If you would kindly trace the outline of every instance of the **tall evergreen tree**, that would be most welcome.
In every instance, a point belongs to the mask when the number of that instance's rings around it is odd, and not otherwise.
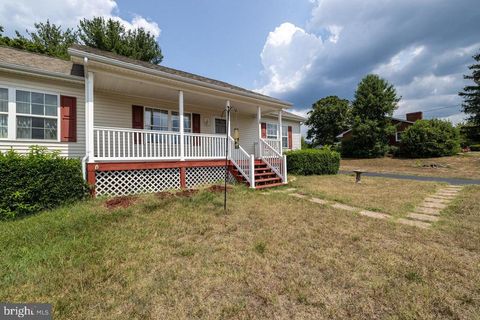
[[[390,84],[385,80],[374,74],[369,74],[361,80],[357,88],[352,106],[352,134],[351,139],[342,143],[342,152],[346,155],[350,156],[371,158],[385,155],[388,148],[388,139],[389,135],[393,134],[395,129],[391,122],[391,118],[400,100],[396,93],[394,86]]]
[[[312,109],[308,114],[308,118],[305,123],[309,128],[307,135],[307,139],[312,139],[313,146],[322,145],[333,145],[336,141],[336,136],[349,128],[349,101],[335,96],[329,96],[319,100],[312,105]]]
[[[123,25],[118,21],[111,19],[106,20],[102,17],[96,17],[92,19],[84,19],[80,21],[78,30],[80,39],[85,45],[103,50],[109,51],[132,58],[150,62],[156,64],[158,64],[164,59],[160,48],[153,35],[142,28],[127,31]]]
[[[462,106],[463,110],[469,117],[466,128],[468,132],[469,137],[473,140],[477,140],[480,135],[480,50],[479,53],[473,56],[473,59],[476,61],[468,67],[471,71],[471,75],[464,75],[464,78],[473,81],[473,84],[468,85],[464,87],[463,92],[458,93],[464,99]]]

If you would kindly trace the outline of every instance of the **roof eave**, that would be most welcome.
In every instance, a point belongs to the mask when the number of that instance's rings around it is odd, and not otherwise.
[[[73,48],[69,48],[68,51],[71,56],[83,58],[85,57],[91,60],[123,68],[146,73],[153,75],[160,76],[168,79],[187,83],[220,91],[231,94],[235,94],[257,100],[263,101],[282,107],[292,107],[291,103],[278,100],[273,98],[257,96],[257,95],[220,86],[193,79],[189,79],[184,77],[145,67],[103,56]]]
[[[22,65],[13,64],[1,61],[0,62],[0,69],[4,69],[18,73],[26,74],[31,75],[38,75],[49,78],[60,79],[65,80],[71,82],[80,83],[84,83],[84,78],[79,76],[69,75],[61,73],[48,71],[42,69],[30,67]]]

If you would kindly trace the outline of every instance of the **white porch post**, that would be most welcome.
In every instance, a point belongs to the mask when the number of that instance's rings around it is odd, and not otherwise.
[[[227,111],[230,107],[230,100],[227,100],[226,103],[226,109],[225,109],[227,120],[226,118],[227,124],[227,143],[230,147],[230,143],[231,129],[230,112],[227,112]],[[228,150],[228,154],[227,155],[230,160],[231,153],[231,149],[229,146]]]
[[[259,106],[257,106],[257,128],[258,134],[257,138],[258,144],[258,155],[261,159],[262,155],[261,140],[262,136],[261,127],[261,107]]]
[[[179,91],[179,117],[180,143],[180,159],[181,161],[185,161],[185,155],[184,126],[184,100],[183,91]]]
[[[250,156],[249,163],[250,170],[249,172],[250,184],[250,188],[255,188],[255,157],[252,153]]]
[[[94,158],[94,72],[88,72],[86,80],[86,95],[85,99],[86,103],[85,105],[86,111],[86,150],[89,162],[93,162]]]
[[[279,138],[280,142],[279,147],[279,153],[282,154],[283,152],[283,146],[282,139],[283,141],[282,132],[282,110],[280,110],[278,114],[278,121],[279,131],[278,129],[279,134]]]

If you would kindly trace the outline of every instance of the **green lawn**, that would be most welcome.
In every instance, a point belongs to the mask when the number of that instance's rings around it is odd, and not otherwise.
[[[426,230],[369,218],[276,193],[263,194],[240,186],[231,191],[228,215],[222,211],[222,195],[201,192],[191,198],[160,198],[153,196],[142,196],[130,208],[109,210],[102,200],[90,201],[40,214],[17,221],[0,223],[0,301],[53,303],[55,319],[224,319],[228,318],[385,319],[479,319],[480,312],[480,187],[467,187],[434,227]]]

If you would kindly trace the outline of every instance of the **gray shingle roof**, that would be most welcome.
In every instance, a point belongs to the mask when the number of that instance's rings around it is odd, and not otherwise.
[[[128,63],[163,72],[173,75],[195,80],[214,85],[257,96],[260,98],[266,98],[278,101],[278,103],[287,105],[291,105],[290,103],[282,101],[272,97],[261,94],[260,93],[242,88],[225,82],[209,78],[194,74],[179,70],[134,59],[123,56],[110,52],[97,49],[82,45],[75,44],[70,48],[80,51],[104,57],[127,63]]]
[[[83,77],[83,65],[75,64],[73,62],[41,54],[34,53],[23,50],[13,48],[4,46],[0,46],[0,63],[4,63],[17,66],[37,69],[40,71],[46,71],[66,75],[70,75]]]

